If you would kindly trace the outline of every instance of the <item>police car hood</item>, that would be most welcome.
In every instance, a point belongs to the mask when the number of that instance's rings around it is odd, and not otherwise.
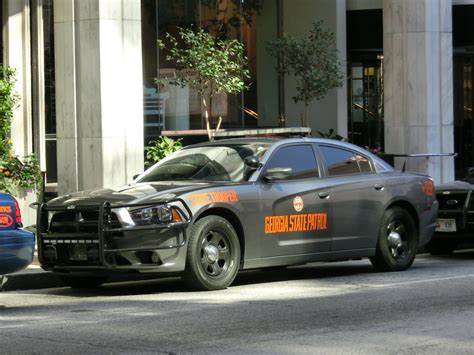
[[[218,187],[236,184],[232,182],[206,182],[202,181],[184,182],[177,181],[175,182],[137,183],[132,183],[118,188],[83,191],[58,197],[48,202],[48,206],[64,206],[73,205],[77,206],[94,205],[98,205],[104,202],[108,202],[112,204],[128,204],[154,202],[162,202],[171,200],[177,198],[186,193],[197,191],[211,187]]]

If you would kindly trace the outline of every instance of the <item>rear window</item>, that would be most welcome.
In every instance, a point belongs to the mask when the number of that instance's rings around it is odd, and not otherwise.
[[[371,172],[372,170],[370,163],[367,157],[353,151],[336,147],[322,145],[320,149],[326,163],[328,174],[331,176]]]

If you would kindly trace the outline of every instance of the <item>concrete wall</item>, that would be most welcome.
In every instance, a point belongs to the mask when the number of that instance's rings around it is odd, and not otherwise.
[[[342,65],[341,69],[346,73],[346,42],[345,15],[346,7],[345,0],[296,0],[292,1],[284,1],[283,14],[284,22],[283,29],[285,33],[293,35],[306,35],[311,27],[312,22],[322,19],[325,25],[335,33],[337,40],[337,45]],[[346,80],[344,80],[344,86],[338,89],[334,89],[329,92],[325,98],[319,101],[314,100],[310,103],[309,110],[309,121],[314,134],[316,130],[327,132],[331,128],[335,128],[342,136],[347,136],[347,97]],[[297,126],[301,125],[301,114],[304,110],[304,104],[301,102],[295,104],[292,97],[296,91],[296,82],[294,78],[290,77],[285,77],[285,92],[286,126]]]
[[[346,2],[347,10],[362,10],[377,9],[381,9],[383,6],[383,0],[347,0]]]
[[[262,127],[267,126],[278,126],[279,122],[278,111],[278,76],[276,72],[277,60],[268,53],[267,48],[267,42],[277,37],[277,1],[265,1],[260,16],[257,17],[257,43],[256,47],[257,53],[257,85],[258,125]]]

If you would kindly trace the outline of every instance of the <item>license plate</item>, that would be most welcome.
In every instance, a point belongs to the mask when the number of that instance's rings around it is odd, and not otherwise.
[[[455,232],[457,231],[456,226],[456,220],[454,219],[437,219],[437,223],[436,230],[438,232]]]

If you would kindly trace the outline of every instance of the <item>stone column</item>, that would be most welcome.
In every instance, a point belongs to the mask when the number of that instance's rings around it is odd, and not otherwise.
[[[31,154],[33,150],[32,91],[30,17],[30,0],[5,0],[0,3],[3,7],[4,25],[3,30],[4,64],[16,70],[16,80],[15,91],[19,97],[19,106],[14,110],[11,131],[11,136],[14,153],[21,157]],[[21,212],[22,210],[23,223],[28,226],[35,222],[35,211],[27,206],[36,200],[36,193],[32,190],[21,190],[16,197],[19,201]]]
[[[143,93],[142,74],[140,0],[102,0],[98,1],[54,0],[56,80],[57,137],[58,147],[58,186],[60,194],[81,190],[121,185],[131,180],[133,175],[143,170]]]
[[[24,156],[32,153],[32,140],[31,74],[30,21],[30,11],[29,0],[8,0],[2,2],[5,20],[3,37],[4,43],[4,64],[16,70],[16,83],[15,90],[20,99],[19,106],[14,112],[11,130],[11,136],[13,144],[13,148],[16,155]]]
[[[411,154],[416,153],[453,153],[454,146],[453,137],[453,84],[452,61],[452,0],[383,0],[384,35],[384,59],[385,149],[387,153]],[[437,183],[441,183],[454,180],[454,158],[407,158],[407,170],[422,172],[431,175]],[[401,166],[399,158],[397,166]]]

